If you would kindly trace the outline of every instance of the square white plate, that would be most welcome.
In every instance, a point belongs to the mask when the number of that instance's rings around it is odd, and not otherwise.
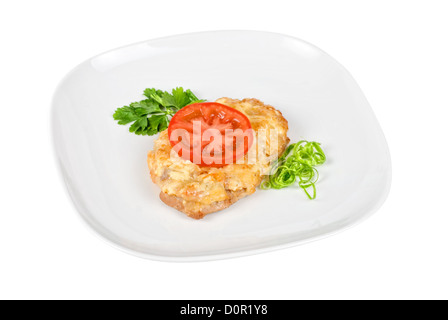
[[[70,194],[76,207],[86,222],[101,236],[120,248],[143,257],[159,260],[182,261],[208,260],[252,254],[299,244],[329,235],[353,225],[376,211],[387,197],[391,180],[391,162],[386,141],[371,108],[357,84],[347,71],[330,56],[314,46],[295,38],[279,34],[249,31],[221,31],[179,35],[140,43],[113,50],[95,57],[79,65],[61,82],[54,96],[52,126],[57,157]],[[211,101],[224,96],[234,98],[257,98],[278,108],[289,122],[291,142],[303,139],[320,141],[328,157],[327,163],[318,168],[321,177],[317,184],[318,199],[311,201],[297,188],[264,191],[260,190],[223,211],[209,215],[199,221],[191,219],[158,200],[159,188],[151,182],[146,161],[147,152],[152,149],[154,137],[137,136],[128,132],[126,127],[117,125],[112,116],[115,109],[141,99],[144,88],[153,87],[168,90],[177,86],[189,88],[200,97]]]

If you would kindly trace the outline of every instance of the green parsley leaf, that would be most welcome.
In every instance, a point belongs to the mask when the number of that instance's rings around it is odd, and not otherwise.
[[[206,101],[204,100],[199,100],[188,88],[185,92],[181,86],[173,89],[171,94],[167,92],[153,88],[144,89],[144,95],[148,98],[138,102],[132,102],[129,106],[125,106],[116,110],[113,117],[121,125],[125,125],[133,122],[128,130],[138,135],[153,135],[167,129],[172,116],[179,110],[189,104]]]
[[[160,108],[159,104],[153,100],[148,99],[139,102],[133,103],[130,105],[135,108],[135,110],[136,114],[140,116],[145,115],[157,113],[161,113],[162,111]]]
[[[192,104],[190,103],[203,102],[207,100],[201,100],[196,97],[190,89],[187,89],[186,92],[185,92],[191,102],[189,103]]]
[[[157,90],[153,88],[149,88],[151,89],[147,89],[144,91],[144,95],[151,99],[152,99],[164,107],[174,106],[174,97],[167,92],[165,91]]]
[[[185,106],[191,102],[190,97],[184,92],[183,88],[179,87],[172,90],[172,94],[174,102],[174,106],[175,106],[180,109],[181,108],[184,106]]]
[[[129,129],[130,132],[134,132],[135,134],[140,135],[145,134],[146,131],[148,127],[148,119],[146,116],[142,116],[131,125]]]
[[[117,109],[113,116],[115,120],[118,120],[118,124],[123,125],[125,125],[138,119],[139,117],[135,111],[135,108],[134,108],[130,106],[124,106],[124,107]]]
[[[168,128],[169,121],[166,116],[162,115],[156,115],[149,118],[149,119],[151,126],[155,130],[157,130],[156,133],[164,130]]]
[[[156,100],[160,105],[161,103],[161,101],[159,99],[160,96],[163,95],[164,91],[155,89],[156,88],[148,88],[144,90],[144,94],[147,98]]]

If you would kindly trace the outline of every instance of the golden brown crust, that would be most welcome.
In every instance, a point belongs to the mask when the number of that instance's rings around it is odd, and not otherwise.
[[[257,99],[253,98],[246,98],[241,100],[224,97],[216,100],[216,102],[221,103],[234,108],[244,113],[250,120],[253,130],[257,132],[261,129],[266,129],[268,130],[274,128],[277,130],[281,130],[284,134],[278,134],[278,153],[279,155],[283,153],[290,141],[290,140],[287,136],[287,132],[289,128],[288,123],[281,112],[272,106],[268,105]]]
[[[216,102],[224,104],[234,108],[246,114],[250,119],[252,127],[256,132],[260,127],[260,122],[255,118],[261,115],[259,109],[262,108],[263,110],[263,118],[268,117],[275,122],[286,131],[288,131],[288,121],[284,118],[282,112],[270,105],[266,104],[259,100],[254,98],[246,98],[241,100],[223,97],[216,100]]]
[[[216,212],[225,209],[246,195],[239,194],[240,196],[236,195],[236,194],[225,200],[220,201],[216,201],[204,206],[202,206],[200,210],[190,210],[191,207],[194,207],[195,203],[191,203],[179,197],[174,195],[170,195],[163,192],[160,192],[159,198],[166,204],[184,213],[188,216],[194,219],[201,219],[208,214]]]
[[[258,137],[252,149],[256,151],[256,163],[251,163],[246,155],[242,164],[231,164],[220,168],[202,167],[182,159],[175,154],[171,154],[171,145],[168,138],[167,130],[160,133],[159,138],[155,140],[154,150],[148,153],[148,163],[152,181],[161,187],[160,199],[165,203],[195,219],[201,219],[207,214],[225,209],[238,200],[255,192],[256,188],[261,182],[269,167],[271,162],[277,158],[285,149],[290,140],[287,136],[288,123],[281,113],[273,107],[265,104],[257,99],[245,99],[241,100],[226,98],[219,98],[217,102],[230,106],[244,113],[249,119],[253,129],[257,134],[263,130],[267,132],[277,134],[278,144],[271,143],[270,137],[267,141],[267,146],[260,149],[255,146],[259,143]],[[258,157],[261,150],[264,159]]]

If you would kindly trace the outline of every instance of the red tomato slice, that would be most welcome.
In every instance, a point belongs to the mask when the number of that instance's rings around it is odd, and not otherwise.
[[[169,124],[168,131],[170,142],[174,149],[182,158],[202,166],[220,167],[235,162],[247,153],[253,142],[253,131],[249,119],[242,113],[235,109],[219,103],[213,102],[206,102],[192,104],[185,107],[180,110],[174,115]]]

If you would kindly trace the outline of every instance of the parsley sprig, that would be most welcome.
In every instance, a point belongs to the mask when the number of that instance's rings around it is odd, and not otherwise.
[[[132,122],[129,131],[139,135],[153,135],[167,129],[172,116],[179,110],[189,104],[206,101],[197,98],[190,89],[184,90],[181,86],[173,89],[171,93],[153,88],[144,89],[144,95],[148,98],[138,102],[134,102],[129,105],[117,109],[112,117],[121,125],[126,125]]]

